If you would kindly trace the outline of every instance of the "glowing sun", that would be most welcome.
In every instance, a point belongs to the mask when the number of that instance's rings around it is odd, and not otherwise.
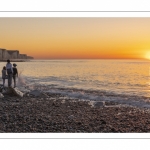
[[[145,54],[145,58],[150,60],[150,51]]]

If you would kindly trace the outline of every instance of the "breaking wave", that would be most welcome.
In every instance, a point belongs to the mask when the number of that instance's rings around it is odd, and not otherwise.
[[[64,86],[59,86],[59,84],[49,84],[49,82],[45,83],[42,79],[38,78],[26,77],[21,74],[20,73],[18,80],[18,86],[20,86],[20,90],[24,91],[22,87],[25,87],[27,91],[28,90],[39,90],[46,93],[53,93],[60,94],[71,99],[81,100],[94,101],[99,101],[112,102],[116,102],[120,104],[131,106],[142,107],[146,108],[150,108],[150,97],[139,96],[135,95],[123,94],[119,94],[112,91],[102,90],[98,90],[79,88],[72,88]],[[44,80],[46,80],[45,78]]]
[[[150,106],[150,62],[141,61],[137,60],[80,60],[35,60],[28,62],[18,62],[17,67],[19,71],[19,76],[17,80],[17,85],[20,90],[25,91],[33,90],[37,89],[44,92],[55,93],[59,93],[70,98],[94,101],[114,101],[123,104],[131,105],[132,106],[145,107],[149,108]],[[1,67],[6,64],[2,63],[0,65]],[[7,87],[7,80],[6,85]]]

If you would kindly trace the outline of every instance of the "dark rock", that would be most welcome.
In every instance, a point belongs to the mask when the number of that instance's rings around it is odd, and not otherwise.
[[[94,105],[94,107],[104,107],[105,106],[105,102],[95,102]]]
[[[37,97],[42,95],[42,92],[38,90],[34,90],[30,92],[29,93],[29,94],[34,96]]]
[[[102,120],[100,120],[101,124],[106,124],[106,121]]]

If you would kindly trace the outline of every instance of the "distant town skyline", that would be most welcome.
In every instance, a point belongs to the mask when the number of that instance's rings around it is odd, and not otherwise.
[[[12,49],[16,49],[20,51],[20,53],[27,54],[34,57],[36,59],[131,59],[150,59],[150,18],[104,18],[106,17],[100,18],[65,18],[61,17],[61,18],[23,18],[0,18],[1,25],[0,26],[0,30],[1,34],[0,39],[0,48]]]
[[[31,59],[35,59],[31,56],[26,55],[28,54],[20,54],[19,50],[12,50],[4,49],[0,48],[0,61],[11,59],[12,60],[18,60]]]

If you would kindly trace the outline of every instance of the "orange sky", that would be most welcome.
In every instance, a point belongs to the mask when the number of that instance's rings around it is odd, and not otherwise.
[[[0,18],[0,48],[10,49],[11,50],[15,49],[20,51],[20,53],[25,53],[36,58],[47,59],[51,58],[55,59],[62,58],[150,58],[150,18]]]

